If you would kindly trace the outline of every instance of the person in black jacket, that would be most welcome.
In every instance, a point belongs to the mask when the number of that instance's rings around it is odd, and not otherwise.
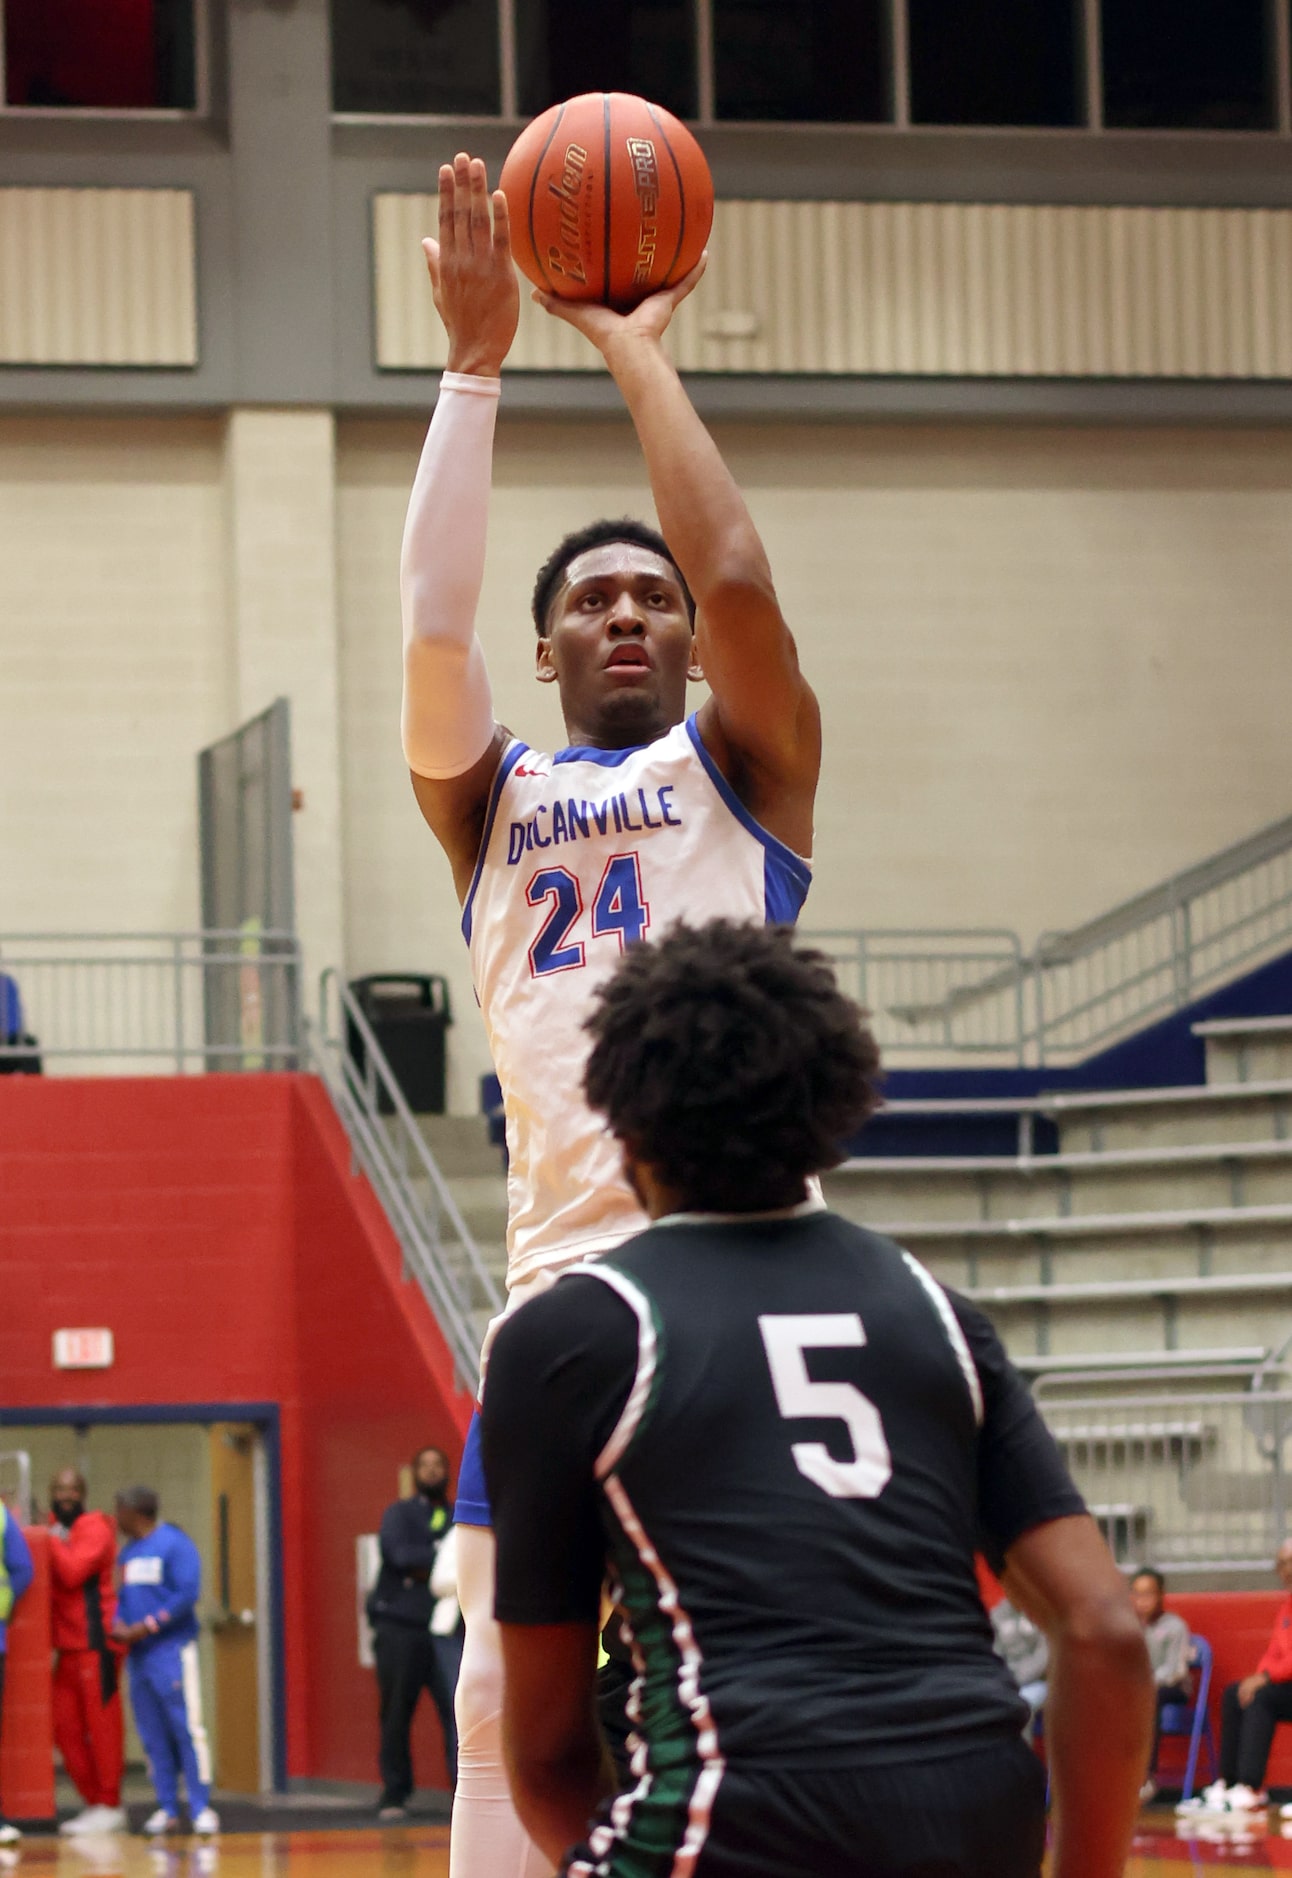
[[[448,1685],[430,1626],[435,1601],[429,1583],[438,1549],[452,1524],[448,1460],[443,1451],[433,1446],[420,1450],[413,1460],[415,1493],[388,1506],[380,1526],[381,1570],[366,1607],[372,1625],[379,1695],[381,1796],[378,1809],[380,1819],[396,1822],[405,1818],[413,1784],[410,1737],[414,1714],[423,1688],[428,1692],[441,1721],[450,1782],[456,1782],[457,1739],[453,1710],[454,1689]]]

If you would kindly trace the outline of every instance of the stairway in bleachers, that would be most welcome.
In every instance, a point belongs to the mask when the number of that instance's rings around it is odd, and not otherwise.
[[[939,1277],[981,1303],[997,1323],[1016,1361],[1034,1372],[1096,1364],[1228,1362],[1253,1366],[1292,1334],[1292,1018],[1233,1019],[1203,1026],[1209,1071],[1206,1085],[1043,1095],[1017,1106],[1055,1125],[1058,1152],[1038,1154],[856,1158],[826,1177],[827,1198],[840,1211],[902,1240]]]

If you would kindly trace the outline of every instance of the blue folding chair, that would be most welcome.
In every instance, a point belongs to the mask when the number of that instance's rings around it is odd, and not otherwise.
[[[1217,1769],[1217,1758],[1208,1706],[1213,1660],[1211,1646],[1202,1636],[1191,1635],[1190,1662],[1198,1676],[1191,1702],[1165,1703],[1160,1711],[1159,1736],[1189,1737],[1189,1746],[1181,1798],[1188,1801],[1193,1795],[1200,1748],[1205,1739],[1209,1762],[1209,1780],[1214,1780]]]

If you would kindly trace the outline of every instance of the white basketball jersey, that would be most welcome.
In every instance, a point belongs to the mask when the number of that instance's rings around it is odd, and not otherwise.
[[[715,917],[793,923],[810,885],[810,866],[762,828],[740,802],[703,745],[694,716],[649,745],[627,750],[565,749],[549,757],[513,740],[503,756],[491,793],[480,854],[462,915],[474,980],[504,1097],[509,1164],[508,1287],[622,1243],[649,1223],[624,1180],[620,1146],[583,1099],[582,1077],[590,1042],[583,1028],[596,987],[613,971],[625,947],[684,918],[693,925]]]

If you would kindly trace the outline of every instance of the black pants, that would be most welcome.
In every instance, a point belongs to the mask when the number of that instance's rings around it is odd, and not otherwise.
[[[1241,1708],[1238,1699],[1238,1683],[1227,1686],[1223,1693],[1220,1762],[1220,1777],[1229,1785],[1242,1784],[1258,1791],[1262,1788],[1275,1729],[1279,1722],[1292,1721],[1292,1683],[1269,1683],[1259,1689],[1246,1709]]]
[[[409,1735],[421,1691],[427,1690],[441,1720],[450,1784],[456,1784],[457,1738],[453,1707],[455,1677],[451,1677],[443,1652],[435,1647],[443,1641],[432,1636],[429,1630],[380,1622],[374,1626],[374,1647],[379,1697],[380,1737],[379,1767],[383,1785],[382,1804],[404,1804],[414,1789]]]
[[[1045,1773],[1036,1756],[1016,1736],[978,1750],[920,1764],[790,1770],[729,1764],[718,1786],[706,1839],[696,1864],[696,1878],[1040,1878],[1045,1838]],[[615,1878],[622,1874],[669,1873],[686,1816],[678,1817],[668,1845],[651,1831],[644,1810],[640,1823],[629,1820],[623,1852],[610,1852],[605,1869]]]

